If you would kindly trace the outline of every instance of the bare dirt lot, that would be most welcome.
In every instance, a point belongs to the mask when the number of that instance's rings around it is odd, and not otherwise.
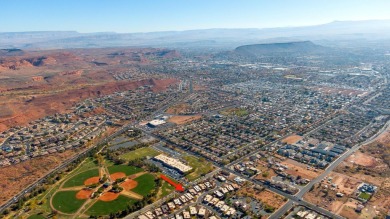
[[[168,122],[174,123],[179,125],[189,123],[196,120],[200,119],[203,116],[199,115],[194,115],[196,116],[174,116],[168,119]]]
[[[356,90],[351,89],[335,88],[323,86],[323,87],[318,88],[315,90],[317,90],[324,93],[328,93],[332,94],[333,93],[337,93],[352,96],[363,96],[367,95],[368,92]]]
[[[296,176],[300,176],[304,179],[308,179],[311,180],[315,178],[324,171],[321,170],[312,168],[312,167],[309,169],[307,169],[307,165],[306,165],[290,159],[288,159],[284,161],[280,164],[286,165],[288,168],[285,172],[288,174]]]
[[[356,187],[362,183],[362,181],[356,178],[347,176],[347,175],[342,174],[334,172],[333,172],[328,176],[332,178],[331,183],[335,183],[333,184],[337,185],[338,191],[344,194],[348,195],[353,194],[353,192],[358,188]]]
[[[361,153],[361,152],[358,151],[356,152],[350,156],[345,160],[346,162],[355,163],[355,164],[367,167],[372,167],[376,165],[376,163],[377,163],[375,158],[369,155]]]
[[[268,190],[265,190],[256,195],[257,199],[258,198],[263,202],[277,209],[283,205],[286,201],[285,201],[284,197],[281,196]]]
[[[387,178],[381,185],[379,190],[375,193],[373,197],[370,199],[369,204],[379,211],[383,214],[385,214],[390,211],[390,178]]]
[[[203,91],[209,89],[205,86],[199,85],[194,85],[193,89],[196,91]]]
[[[275,208],[276,209],[280,208],[286,201],[284,197],[265,189],[261,191],[256,189],[252,187],[247,187],[240,189],[238,192],[238,194],[249,195],[266,204]]]
[[[351,155],[338,166],[335,171],[361,180],[375,185],[380,187],[390,176],[390,134],[389,130],[387,130],[377,138],[375,142],[365,145],[353,154]]]
[[[2,204],[9,199],[25,188],[56,167],[65,160],[68,159],[77,153],[76,151],[69,150],[62,153],[58,153],[51,155],[36,158],[14,165],[7,167],[0,168],[0,195],[0,204]]]
[[[342,216],[349,219],[355,219],[359,218],[359,214],[357,213],[356,213],[355,209],[349,206],[343,206],[342,210],[338,213]]]
[[[172,106],[166,110],[166,113],[173,114],[179,114],[184,113],[188,108],[189,110],[189,105],[187,104],[182,103],[180,104],[179,104]]]
[[[256,168],[257,169],[260,171],[259,174],[254,178],[261,180],[265,180],[270,179],[275,176],[277,175],[273,169],[269,168],[267,163],[266,162],[262,160],[258,160]]]
[[[388,129],[380,135],[378,137],[376,140],[378,143],[385,144],[390,144],[390,129]]]
[[[324,189],[324,187],[318,187],[317,183],[312,190],[304,195],[304,199],[314,204],[326,209],[330,211],[337,211],[338,208],[340,208],[341,204],[345,202],[347,198],[346,197],[342,198],[338,198],[336,195],[336,191],[333,191],[329,189]]]
[[[302,136],[296,135],[292,135],[290,136],[289,136],[283,139],[282,142],[285,143],[289,144],[293,144],[297,142],[303,138]]]

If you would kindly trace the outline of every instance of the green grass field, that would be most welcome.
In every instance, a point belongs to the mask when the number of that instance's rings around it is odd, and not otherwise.
[[[158,198],[161,198],[166,196],[173,192],[175,189],[174,187],[165,181],[162,182],[161,191],[161,195],[160,193]],[[176,182],[175,180],[172,181]]]
[[[65,213],[75,213],[82,205],[86,200],[80,200],[76,198],[76,195],[78,191],[60,191],[55,194],[52,200],[53,206],[55,209]]]
[[[84,181],[89,178],[99,176],[99,172],[98,169],[92,169],[80,173],[74,176],[69,179],[64,183],[63,188],[67,188],[76,186],[80,186],[84,185]]]
[[[40,215],[32,215],[27,218],[29,219],[46,219],[44,216]]]
[[[138,182],[138,186],[135,188],[131,190],[143,196],[145,196],[150,193],[150,191],[154,189],[156,186],[154,179],[154,176],[151,174],[145,174],[133,179]]]
[[[361,198],[367,200],[371,197],[371,195],[367,193],[363,192],[361,194],[360,192],[359,198]]]
[[[196,179],[207,173],[211,172],[213,169],[213,168],[212,164],[202,159],[197,158],[193,156],[185,156],[184,158],[188,163],[194,170],[193,172],[187,175],[186,176],[187,179],[191,181]]]
[[[120,159],[121,158],[128,161],[133,160],[140,158],[145,158],[143,157],[149,156],[153,157],[160,154],[159,152],[149,147],[143,147],[145,148],[140,148],[130,152],[120,155]]]
[[[240,117],[248,115],[249,113],[246,109],[238,108],[232,108],[219,112],[223,115],[227,116],[231,115],[235,115]]]
[[[75,172],[83,172],[93,168],[97,168],[98,166],[97,161],[93,158],[90,157],[86,158],[84,163],[72,171]]]
[[[121,194],[118,198],[110,202],[98,201],[87,210],[87,214],[94,216],[97,216],[108,215],[111,213],[116,213],[116,212],[124,210],[128,205],[132,205],[137,201],[132,199],[131,199],[122,195]]]
[[[140,172],[144,171],[140,168],[134,167],[135,166],[119,165],[112,165],[114,166],[109,166],[107,167],[110,174],[112,174],[118,172],[122,172],[126,174],[127,176]]]

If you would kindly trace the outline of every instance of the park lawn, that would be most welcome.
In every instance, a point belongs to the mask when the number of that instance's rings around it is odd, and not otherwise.
[[[122,172],[124,173],[128,176],[133,174],[138,173],[143,171],[143,169],[137,167],[125,165],[112,165],[114,166],[109,166],[107,167],[110,174],[116,173],[118,172]]]
[[[136,200],[128,198],[128,197],[121,195],[119,195],[118,198],[112,201],[107,202],[99,200],[87,210],[87,214],[91,216],[96,216],[109,215],[109,214],[118,212],[124,210],[130,205],[135,204]]]
[[[56,193],[52,199],[52,203],[54,208],[64,213],[75,213],[82,205],[86,200],[81,200],[76,198],[76,195],[78,191],[60,191]]]
[[[32,215],[27,218],[29,219],[46,219],[44,216],[35,214],[36,215]]]
[[[147,195],[156,187],[155,178],[152,174],[144,174],[140,176],[134,179],[134,180],[138,182],[138,186],[131,190],[143,196],[145,196]]]
[[[143,147],[127,153],[120,155],[120,159],[121,158],[128,161],[137,159],[146,157],[148,156],[153,157],[159,155],[160,153],[152,148],[148,147]]]
[[[161,189],[161,193],[159,198],[165,197],[166,196],[173,192],[175,189],[175,187],[174,187],[165,181],[163,181],[162,184]]]
[[[83,164],[74,170],[72,171],[77,172],[84,172],[84,171],[98,167],[97,161],[93,158],[89,157],[87,158],[86,158]]]
[[[96,169],[93,169],[82,172],[74,176],[69,179],[64,183],[63,188],[67,188],[71,187],[80,186],[84,185],[84,181],[89,178],[94,177],[99,177],[99,171],[96,167]]]
[[[371,195],[367,193],[363,192],[361,194],[360,192],[359,198],[361,198],[367,200],[369,199]]]
[[[235,115],[240,117],[248,115],[249,113],[246,109],[238,108],[232,108],[219,112],[223,115],[227,116],[231,115]]]
[[[193,156],[185,156],[184,158],[193,169],[193,172],[190,173],[186,175],[186,178],[191,181],[192,181],[212,171],[214,168],[212,164],[208,162],[203,159],[200,159]]]

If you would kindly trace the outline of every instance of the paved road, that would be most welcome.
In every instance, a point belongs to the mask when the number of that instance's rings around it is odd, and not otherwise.
[[[314,179],[307,185],[303,188],[295,195],[291,195],[277,189],[264,184],[263,182],[249,178],[227,167],[214,162],[215,161],[209,160],[209,161],[219,168],[232,173],[241,177],[251,182],[262,186],[272,191],[289,199],[289,201],[277,211],[273,214],[272,214],[270,218],[279,218],[283,215],[296,204],[302,205],[308,208],[318,212],[331,218],[336,218],[340,219],[344,217],[336,215],[328,210],[324,209],[306,201],[302,200],[303,195],[310,190],[311,187],[316,183],[320,181],[324,178],[345,159],[357,150],[363,145],[373,142],[375,138],[386,130],[390,124],[390,120],[378,133],[365,142],[357,145],[353,147],[345,153],[330,164],[321,175]],[[149,132],[145,133],[165,142],[170,143],[163,139]],[[259,151],[255,151],[238,160],[241,162],[244,158],[251,156]],[[228,165],[230,166],[237,162],[237,160]],[[192,154],[189,150],[185,152]],[[327,124],[326,122],[321,125]],[[317,129],[317,127],[312,129]]]
[[[334,214],[324,209],[315,206],[310,203],[306,202],[295,196],[290,194],[288,194],[282,191],[264,184],[264,183],[258,180],[254,180],[235,171],[227,167],[208,159],[208,161],[209,161],[219,168],[226,171],[241,177],[242,178],[255,184],[261,185],[262,186],[273,192],[283,196],[300,204],[317,211],[332,218],[333,216],[334,218]],[[173,143],[169,142],[162,138],[147,131],[143,130],[145,134],[149,135],[169,144]],[[190,151],[185,152],[194,156],[198,156]],[[335,217],[340,219],[343,217]],[[281,213],[284,214],[284,212]]]
[[[310,190],[312,186],[319,182],[327,176],[334,169],[343,161],[348,157],[355,152],[361,147],[364,145],[374,142],[377,137],[388,129],[390,125],[390,121],[388,121],[380,131],[366,141],[362,143],[356,145],[350,149],[341,156],[339,157],[326,168],[324,172],[314,179],[303,188],[294,196],[301,200],[305,193],[309,191]],[[280,218],[289,210],[294,206],[294,202],[290,199],[286,204],[272,215],[271,215],[270,219],[273,219]],[[315,206],[314,210],[315,210],[321,213],[318,209],[323,209]],[[309,204],[313,205],[314,204],[308,203]],[[301,204],[300,201],[299,204]]]
[[[138,123],[138,121],[134,121],[127,124],[123,125],[121,129],[117,130],[116,132],[97,143],[93,146],[84,150],[84,151],[78,154],[72,158],[66,161],[59,166],[52,170],[48,173],[33,183],[26,187],[26,188],[10,199],[0,207],[0,212],[4,211],[5,209],[9,207],[13,204],[18,202],[20,198],[21,198],[26,194],[30,192],[36,187],[44,182],[49,176],[58,171],[64,168],[79,158],[83,156],[94,149],[99,146],[101,146],[107,143],[116,136],[121,134]],[[172,105],[176,103],[182,99],[188,96],[188,94],[187,94],[185,95],[184,95],[180,98],[178,98],[174,101],[172,101],[168,104],[163,106],[152,114],[150,116],[146,117],[146,119],[151,118],[159,114]]]

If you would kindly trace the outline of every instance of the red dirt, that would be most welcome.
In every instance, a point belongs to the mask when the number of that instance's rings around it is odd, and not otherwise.
[[[99,197],[99,200],[109,202],[107,201],[111,201],[117,199],[117,197],[118,197],[120,193],[107,192],[103,194]]]
[[[93,192],[92,190],[83,190],[85,189],[81,190],[76,194],[76,198],[79,199],[88,199],[91,195]]]
[[[178,125],[189,123],[193,121],[198,120],[203,117],[200,115],[195,115],[193,116],[174,116],[168,119],[168,122],[174,123]]]
[[[293,144],[297,142],[302,139],[302,136],[296,135],[293,135],[289,136],[283,139],[282,142],[290,144]]]
[[[138,183],[137,181],[130,179],[120,184],[121,188],[122,187],[126,190],[130,190],[136,187],[137,187]]]
[[[178,79],[159,79],[159,75],[150,74],[149,76],[141,75],[137,66],[140,64],[153,63],[157,60],[181,57],[179,53],[174,50],[151,48],[129,48],[123,49],[113,48],[111,49],[81,49],[34,51],[25,51],[14,53],[0,51],[0,69],[1,73],[0,88],[0,132],[14,126],[22,126],[34,120],[57,113],[64,113],[77,102],[87,99],[122,91],[133,90],[141,86],[151,85],[154,92],[164,90],[169,86],[177,83]],[[130,69],[132,69],[138,81],[132,81],[126,80],[116,81],[112,74]]]
[[[126,177],[126,174],[122,172],[116,172],[118,173],[114,173],[110,175],[111,180],[114,181],[117,179]]]
[[[243,188],[238,191],[239,194],[242,193],[246,195],[249,195],[264,203],[277,209],[283,205],[286,201],[285,201],[283,196],[281,196],[268,190],[258,191],[252,188]]]
[[[92,178],[88,178],[88,179],[84,181],[84,185],[88,185],[86,186],[90,185],[95,184],[99,182],[100,177],[90,177]]]
[[[367,154],[364,154],[358,151],[348,157],[346,160],[346,162],[354,163],[363,166],[368,167],[372,167],[376,166],[376,162],[375,158]]]
[[[132,90],[145,85],[153,85],[153,90],[158,91],[166,89],[170,85],[176,83],[177,79],[163,79],[159,80],[151,79],[136,81],[129,81],[111,82],[101,85],[88,86],[71,90],[67,90],[55,94],[47,95],[37,95],[33,97],[24,96],[11,99],[8,97],[4,97],[0,98],[0,126],[1,130],[19,125],[24,125],[31,121],[50,115],[57,113],[64,113],[75,104],[78,102],[88,98],[92,98],[126,90]]]
[[[184,103],[182,103],[169,107],[166,111],[166,113],[173,114],[179,114],[184,112],[190,107],[189,105]]]
[[[71,150],[64,151],[66,152],[35,158],[15,165],[0,168],[0,204],[4,204],[4,202],[12,197],[32,183],[40,178],[64,161],[77,153],[77,152]]]
[[[288,166],[288,168],[285,172],[288,174],[295,176],[301,176],[302,178],[311,180],[315,178],[320,174],[321,174],[322,170],[315,170],[318,172],[316,172],[312,169],[308,170],[306,165],[305,165],[294,160],[288,159],[284,161],[283,160],[282,164]]]

